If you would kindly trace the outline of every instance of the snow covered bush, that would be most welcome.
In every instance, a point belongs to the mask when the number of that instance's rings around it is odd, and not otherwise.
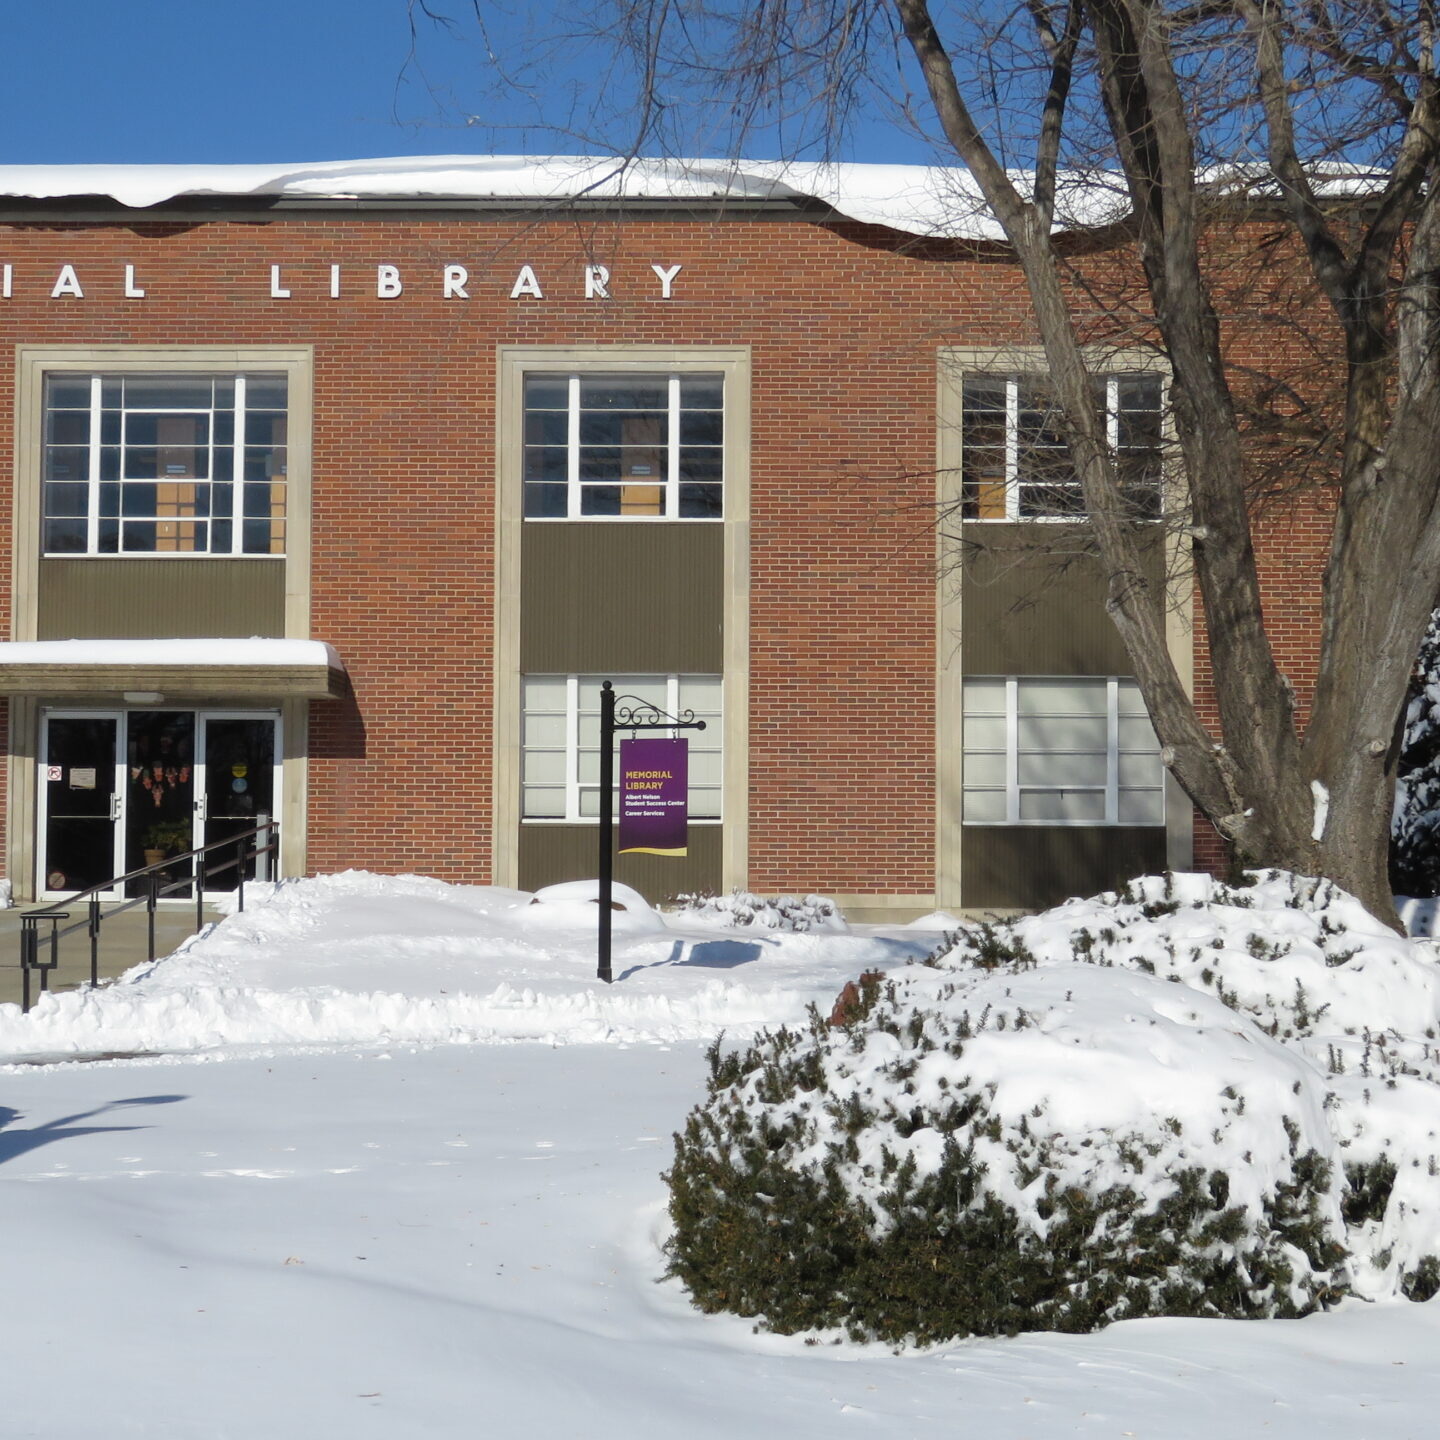
[[[1140,1315],[1296,1317],[1348,1294],[1429,1299],[1440,1287],[1440,970],[1432,947],[1401,940],[1330,884],[1267,872],[1240,889],[1200,876],[1159,877],[1015,922],[962,928],[925,963],[867,980],[838,1025],[813,1013],[807,1030],[768,1033],[740,1051],[712,1050],[709,1094],[678,1136],[672,1171],[670,1266],[703,1309],[739,1312],[783,1333],[840,1327],[856,1338],[927,1341],[1034,1329],[1081,1330]]]
[[[1416,660],[1407,706],[1398,768],[1390,860],[1391,884],[1397,894],[1419,897],[1440,896],[1440,611],[1435,611]]]
[[[737,890],[725,895],[701,894],[683,894],[677,897],[677,911],[687,923],[713,924],[725,928],[746,928],[798,932],[820,931],[830,933],[844,933],[849,928],[834,902],[820,895],[763,897],[747,892]]]

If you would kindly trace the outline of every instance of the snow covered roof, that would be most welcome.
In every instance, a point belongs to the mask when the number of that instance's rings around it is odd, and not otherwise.
[[[138,691],[195,695],[292,695],[326,699],[344,693],[345,667],[336,649],[322,641],[258,638],[98,639],[0,643],[0,693],[74,694]]]
[[[756,160],[678,159],[665,160],[606,157],[448,155],[284,164],[0,165],[0,198],[34,201],[105,198],[133,210],[196,199],[260,200],[279,203],[428,204],[558,206],[594,203],[823,207],[837,216],[926,238],[997,241],[1005,238],[970,172],[961,167]],[[1055,229],[1068,230],[1116,223],[1130,211],[1123,177],[1097,169],[1062,172],[1058,178]],[[1204,169],[1196,177],[1201,185],[1223,196],[1275,196],[1276,187],[1267,165],[1237,163]],[[1365,165],[1325,163],[1311,173],[1318,189],[1330,196],[1372,195],[1384,185],[1385,173]],[[1032,172],[1011,171],[1017,189],[1027,191]]]
[[[0,197],[45,201],[100,196],[137,210],[181,199],[229,197],[289,201],[536,203],[605,201],[724,204],[789,203],[800,207],[817,202],[845,218],[927,237],[994,240],[1004,238],[968,171],[956,168],[896,165],[704,160],[619,160],[609,157],[536,157],[452,155],[280,165],[0,165]],[[1059,208],[1063,226],[1096,224],[1121,217],[1127,207],[1123,189],[1106,176],[1074,176],[1065,187]]]

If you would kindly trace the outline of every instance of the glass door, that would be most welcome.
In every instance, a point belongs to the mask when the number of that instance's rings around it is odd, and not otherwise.
[[[43,719],[39,784],[39,869],[41,894],[50,897],[76,892],[111,879],[124,869],[120,822],[123,803],[119,757],[120,713],[46,713]]]
[[[97,885],[118,875],[175,861],[159,872],[169,900],[191,898],[191,862],[177,858],[200,846],[225,842],[273,819],[280,790],[279,713],[136,709],[111,712],[46,712],[42,723],[38,853],[41,895],[53,898]],[[245,878],[268,880],[276,870],[274,855],[248,860]],[[232,863],[206,880],[206,890],[234,891],[237,871]],[[234,857],[221,850],[205,858],[207,869],[223,865]],[[143,894],[149,881],[141,876],[129,884],[130,895]]]
[[[195,787],[195,713],[188,710],[131,710],[126,714],[125,871],[137,870],[189,852],[196,844]],[[158,873],[166,885],[190,874],[188,860]],[[132,894],[143,894],[147,881],[142,877],[131,883]],[[190,892],[188,888],[169,891],[165,898],[184,899]]]
[[[197,783],[202,797],[197,807],[203,824],[203,843],[207,845],[226,841],[271,820],[275,814],[280,754],[278,742],[278,716],[273,714],[202,712],[199,717],[198,752],[202,759]],[[206,881],[206,890],[229,891],[236,889],[237,870],[233,862]],[[268,880],[273,872],[274,855],[264,855],[246,862],[246,879]],[[207,867],[213,869],[234,859],[222,849],[207,857]]]

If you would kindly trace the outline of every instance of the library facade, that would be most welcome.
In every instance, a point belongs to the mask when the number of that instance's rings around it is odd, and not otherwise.
[[[1022,278],[1002,247],[983,237],[925,238],[877,219],[872,206],[786,184],[650,179],[613,193],[475,159],[418,178],[339,167],[263,177],[221,166],[196,179],[128,169],[0,174],[0,304],[12,488],[0,681],[8,708],[5,870],[19,899],[50,900],[258,822],[278,826],[280,874],[359,868],[529,889],[595,874],[599,685],[707,723],[690,737],[688,855],[621,855],[615,874],[657,902],[693,890],[822,891],[862,919],[1036,906],[1195,857],[1194,814],[1165,771],[1086,545],[1074,480],[1062,462]],[[1140,516],[1163,505],[1166,374],[1143,346],[1116,346],[1096,389]],[[1180,673],[1200,685],[1188,593],[1166,620]],[[1165,525],[1148,545],[1157,578],[1186,583]]]

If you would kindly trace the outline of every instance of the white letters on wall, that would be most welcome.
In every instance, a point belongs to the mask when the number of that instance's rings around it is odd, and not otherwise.
[[[487,281],[473,279],[471,269],[462,263],[447,263],[440,269],[441,299],[485,302]],[[578,282],[573,270],[563,277],[562,292],[575,293],[570,287],[578,285],[586,301],[612,300],[613,272],[609,266],[593,263],[581,266]],[[298,277],[302,295],[310,295],[316,280],[309,266],[292,266],[292,276],[286,277],[281,263],[269,264],[269,299],[290,300]],[[375,265],[375,296],[384,300],[399,299],[406,291],[400,265],[382,263]],[[508,293],[511,300],[547,298],[539,275],[533,264],[520,265]],[[62,264],[49,293],[51,298],[85,299],[85,293],[75,265]],[[659,299],[669,301],[674,295],[674,283],[684,266],[653,263],[649,267],[659,284]],[[139,282],[137,265],[126,262],[121,269],[123,298],[137,300],[146,298],[150,290]],[[0,299],[13,299],[16,280],[14,263],[0,263]],[[342,299],[342,263],[328,263],[328,295],[331,300]],[[498,298],[497,292],[489,291],[490,298]],[[482,288],[472,295],[474,285]]]
[[[62,266],[59,275],[51,292],[51,298],[59,298],[63,296],[71,296],[75,298],[83,298],[83,291],[74,267],[68,264]]]
[[[510,294],[510,299],[516,299],[524,295],[532,296],[537,299],[543,299],[543,293],[533,268],[528,265],[522,265]]]

